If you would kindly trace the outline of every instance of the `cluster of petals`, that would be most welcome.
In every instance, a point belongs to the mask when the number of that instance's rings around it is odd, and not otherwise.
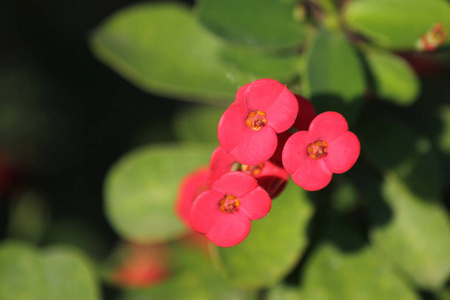
[[[205,234],[206,237],[217,246],[226,247],[233,246],[243,241],[249,233],[251,226],[251,221],[262,218],[267,215],[271,207],[271,199],[267,192],[259,186],[255,178],[250,175],[239,171],[226,173],[213,183],[210,189],[200,194],[195,200],[192,206],[190,216],[190,222],[193,229],[200,233]]]
[[[176,206],[176,212],[186,225],[205,236],[217,246],[226,247],[237,245],[248,236],[251,226],[251,221],[263,218],[270,212],[272,199],[280,194],[291,177],[294,182],[306,190],[313,191],[321,189],[328,185],[334,173],[343,173],[351,168],[359,156],[360,146],[358,138],[348,130],[348,125],[344,117],[336,112],[327,112],[317,115],[314,108],[306,98],[291,93],[286,86],[272,79],[260,79],[241,87],[237,92],[235,101],[223,114],[218,125],[218,139],[220,144],[211,156],[209,167],[200,168],[187,176],[182,182]]]
[[[218,139],[221,146],[240,163],[247,165],[256,165],[265,161],[272,157],[277,147],[277,134],[288,130],[292,125],[296,119],[298,112],[298,103],[294,94],[288,90],[286,86],[273,79],[261,79],[255,81],[240,88],[237,93],[235,102],[225,111],[220,120],[218,126]]]
[[[220,146],[218,146],[211,156],[209,173],[207,181],[208,185],[210,185],[223,175],[231,171],[241,171],[254,177],[262,188],[267,191],[269,195],[272,199],[278,196],[284,188],[289,178],[289,174],[284,168],[279,166],[268,160],[257,165],[243,165],[238,162],[227,152]]]
[[[360,152],[360,144],[358,139],[355,134],[349,131],[347,122],[343,116],[336,112],[329,111],[318,115],[310,124],[308,131],[300,131],[292,135],[286,142],[282,154],[282,161],[286,171],[290,173],[293,181],[306,190],[313,191],[321,189],[328,185],[331,180],[333,173],[342,173],[347,171],[355,164]]]

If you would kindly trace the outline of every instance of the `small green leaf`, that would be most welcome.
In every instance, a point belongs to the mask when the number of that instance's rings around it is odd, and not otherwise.
[[[429,31],[437,22],[442,22],[447,31],[450,29],[450,6],[448,1],[444,0],[398,0],[394,1],[390,0],[357,0],[359,1],[350,1],[344,12],[344,18],[348,26],[358,32],[366,36],[379,45],[390,48],[401,49],[413,49],[420,37]]]
[[[252,222],[252,228],[248,237],[241,243],[235,246],[227,248],[215,247],[217,263],[230,283],[234,286],[254,289],[272,285],[281,280],[294,266],[305,249],[308,242],[306,230],[312,211],[306,192],[302,190],[292,182],[289,182],[286,188],[279,197],[273,200],[271,211],[265,218]]]
[[[381,187],[382,196],[386,203],[381,202],[375,198],[372,205],[383,205],[385,210],[389,215],[378,213],[384,209],[370,209],[371,222],[378,225],[372,229],[370,235],[375,248],[400,269],[418,286],[428,289],[437,289],[442,287],[450,274],[450,221],[444,207],[440,202],[422,198],[408,188],[394,172],[386,173],[385,180]]]
[[[49,292],[46,279],[43,261],[38,252],[32,247],[26,243],[13,241],[9,241],[1,243],[0,252],[0,299],[5,300],[26,300],[30,299],[41,300],[48,300]]]
[[[108,173],[105,184],[106,215],[113,226],[121,236],[127,239],[143,242],[154,242],[170,240],[184,233],[186,229],[174,214],[174,205],[180,181],[186,174],[203,165],[207,164],[214,147],[203,145],[172,144],[174,145],[156,145],[139,148],[129,153],[117,162]]]
[[[210,29],[215,33],[224,38],[235,43],[270,48],[292,48],[300,45],[304,39],[305,35],[303,25],[295,16],[296,3],[278,0],[229,0],[225,1],[219,0],[200,0],[197,9],[200,20]]]
[[[100,291],[96,276],[93,271],[93,267],[83,255],[77,251],[73,249],[61,247],[53,247],[45,250],[43,254],[43,263],[50,292],[48,300],[58,300],[62,299],[69,300],[93,300],[100,299]]]
[[[407,62],[400,57],[385,51],[366,48],[366,56],[368,64],[374,78],[375,88],[376,93],[381,99],[390,101],[403,106],[412,104],[417,99],[420,88],[419,79]]]
[[[238,87],[256,79],[230,66],[221,59],[223,43],[202,26],[185,6],[175,3],[141,3],[120,11],[109,18],[97,28],[91,36],[90,43],[93,51],[99,59],[130,81],[145,90],[154,93],[183,100],[210,102],[232,103]]]
[[[217,127],[220,119],[226,108],[219,107],[203,106],[189,106],[191,107],[181,109],[173,118],[173,128],[176,136],[179,140],[189,142],[201,142],[218,143],[217,134]]]
[[[311,100],[314,106],[319,113],[325,111],[332,110],[340,112],[347,118],[351,120],[355,118],[362,104],[362,98],[365,88],[365,80],[362,65],[356,53],[344,35],[339,32],[332,32],[322,28],[317,34],[308,55],[306,69],[306,87],[311,95]]]
[[[339,299],[354,300],[364,299],[369,300],[389,300],[393,299],[412,300],[419,300],[418,296],[397,276],[392,267],[381,260],[364,240],[349,228],[338,223],[334,222],[329,224],[330,229],[326,234],[327,240],[321,242],[308,258],[300,280],[300,299],[331,300]]]

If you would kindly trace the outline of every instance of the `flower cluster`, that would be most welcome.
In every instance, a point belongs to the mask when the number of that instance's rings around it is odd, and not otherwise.
[[[236,94],[236,99],[223,114],[218,125],[218,138],[220,145],[211,156],[209,168],[202,168],[189,175],[182,183],[177,204],[177,214],[196,231],[203,234],[213,243],[222,247],[231,247],[241,242],[248,236],[251,226],[251,221],[265,217],[270,211],[272,199],[281,193],[290,176],[296,184],[309,191],[319,190],[327,186],[331,179],[333,173],[343,173],[351,168],[359,156],[360,146],[357,136],[349,131],[345,118],[337,112],[325,112],[316,116],[316,112],[310,102],[301,96],[295,95],[284,85],[272,79],[260,79],[241,87]]]

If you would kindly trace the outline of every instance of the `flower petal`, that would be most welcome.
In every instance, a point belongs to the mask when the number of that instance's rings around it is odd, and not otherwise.
[[[308,131],[299,131],[294,134],[290,137],[288,139],[285,144],[282,154],[282,159],[283,165],[287,172],[291,173],[291,174],[295,172],[301,165],[305,163],[306,160],[310,158],[307,152],[307,148],[310,143],[308,140]]]
[[[320,114],[314,118],[310,125],[309,130],[310,136],[313,142],[317,140],[322,140],[329,143],[338,138],[342,135],[348,130],[348,126],[347,122],[344,117],[340,114],[336,112],[332,111],[328,111]]]
[[[249,83],[239,88],[237,92],[235,98],[235,102],[232,104],[238,104],[245,105],[245,103],[247,95],[247,89],[254,83],[252,82]]]
[[[295,173],[291,174],[291,178],[296,184],[309,191],[314,191],[319,190],[327,186],[331,180],[332,176],[332,172],[328,170],[326,165],[323,159],[314,160],[310,158],[304,160],[304,163],[299,166]]]
[[[235,160],[243,164],[250,165],[256,165],[261,163],[269,159],[274,153],[276,149],[277,145],[277,136],[274,130],[270,126],[266,126],[255,132],[251,130],[245,132],[241,136],[241,143],[228,152],[235,158]]]
[[[328,144],[327,152],[328,152],[327,156],[323,158],[329,170],[334,173],[342,173],[348,171],[355,163],[359,156],[360,152],[360,144],[358,139],[354,133],[347,131],[339,138],[334,140]]]
[[[246,124],[246,120],[249,112],[245,105],[237,105],[232,105],[225,111],[220,120],[218,126],[218,139],[222,147],[228,152],[238,146],[242,143],[242,137],[244,133],[248,131],[252,131]]]
[[[232,166],[235,162],[235,160],[222,146],[218,146],[211,155],[209,167],[209,174],[207,180],[208,187],[212,185],[215,181],[223,175],[231,171]]]
[[[245,195],[256,188],[258,185],[256,179],[250,175],[239,171],[234,172],[230,172],[224,175],[214,182],[211,188],[220,192],[225,195],[231,195],[239,198]]]
[[[223,213],[217,220],[215,224],[210,228],[206,234],[207,238],[216,245],[222,247],[230,247],[238,244],[244,240],[248,235],[251,228],[251,224],[250,220],[247,215],[243,213],[237,212],[238,213],[230,214]]]
[[[246,104],[250,112],[260,110],[266,112],[267,121],[267,125],[271,126],[278,133],[285,131],[291,127],[297,117],[298,109],[298,103],[293,93],[288,90],[286,86],[273,79],[261,79],[253,82],[247,89],[244,94],[246,94]]]
[[[190,213],[193,201],[197,198],[198,195],[208,189],[207,182],[207,178],[209,171],[208,167],[203,167],[191,173],[186,176],[181,183],[175,208],[176,213],[186,226],[190,226]]]
[[[202,193],[197,197],[193,203],[190,214],[190,222],[193,229],[200,233],[204,234],[211,229],[216,222],[218,218],[223,212],[220,210],[219,201],[224,198],[224,194],[216,190],[211,189]]]
[[[243,197],[239,198],[240,202],[240,210],[246,213],[251,220],[255,220],[260,219],[267,215],[269,213],[271,206],[271,198],[265,190],[258,186],[258,187]]]

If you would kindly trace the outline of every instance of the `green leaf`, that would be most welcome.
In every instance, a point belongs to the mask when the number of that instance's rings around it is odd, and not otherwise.
[[[450,29],[450,6],[448,1],[444,0],[429,0],[425,1],[419,0],[357,0],[359,1],[350,1],[344,12],[344,18],[347,25],[352,29],[364,35],[379,45],[390,48],[401,49],[413,49],[420,37],[430,30],[437,23],[441,21],[447,30]]]
[[[218,143],[217,134],[217,129],[218,123],[225,109],[221,107],[201,106],[190,106],[186,108],[183,108],[174,115],[173,122],[173,129],[178,140],[189,142],[203,142]]]
[[[100,293],[99,286],[94,273],[92,267],[86,258],[76,251],[68,248],[58,247],[53,247],[40,252],[31,245],[22,242],[14,241],[8,241],[1,244],[0,249],[0,299],[5,300],[13,299],[20,300],[26,300],[30,299],[43,300],[78,299],[95,300],[100,299]]]
[[[207,164],[214,147],[203,145],[172,144],[174,145],[155,145],[139,148],[126,155],[115,164],[109,172],[105,184],[105,208],[107,216],[112,225],[121,236],[127,239],[143,242],[163,242],[177,237],[185,232],[185,228],[175,215],[174,210],[174,205],[180,181],[185,175],[204,164]]]
[[[175,243],[173,246],[173,252],[171,258],[173,273],[167,280],[161,284],[147,288],[127,291],[120,298],[120,300],[137,300],[144,299],[148,300],[171,299],[196,300],[220,300],[237,299],[235,300],[253,299],[251,293],[238,291],[229,287],[204,252]]]
[[[291,286],[281,283],[279,283],[279,284],[272,288],[268,290],[267,296],[266,300],[280,300],[278,299],[287,300],[298,300],[300,299],[300,295],[297,287],[295,286]]]
[[[300,299],[331,300],[339,299],[354,300],[364,299],[369,300],[389,300],[393,299],[418,300],[419,298],[395,273],[392,267],[379,259],[379,258],[364,240],[354,232],[338,223],[330,221],[329,230],[326,234],[327,239],[322,241],[307,259],[300,281]]]
[[[202,26],[185,6],[175,3],[141,3],[120,11],[109,18],[96,29],[91,36],[90,43],[93,51],[98,58],[117,72],[136,85],[149,92],[184,100],[207,102],[218,102],[227,104],[232,102],[238,87],[256,79],[253,75],[242,72],[224,61],[222,57],[225,46],[220,40],[209,32]]]
[[[375,88],[376,93],[381,99],[390,101],[403,106],[412,104],[417,99],[420,89],[420,85],[418,77],[408,63],[400,57],[387,51],[378,50],[366,48],[366,56],[368,64],[374,78]]]
[[[339,32],[332,32],[322,28],[317,34],[308,55],[306,69],[306,88],[311,95],[311,100],[318,113],[325,111],[333,110],[342,113],[346,118],[351,120],[355,118],[362,104],[362,98],[365,88],[365,80],[362,65],[356,53],[344,35]]]
[[[304,39],[305,35],[303,25],[295,16],[296,3],[278,0],[229,0],[225,1],[217,0],[200,0],[197,9],[200,20],[210,29],[215,33],[224,38],[235,43],[261,47],[274,48],[292,48],[300,45]]]
[[[394,264],[418,286],[428,289],[437,289],[443,286],[450,273],[450,221],[442,204],[437,201],[428,201],[413,193],[401,180],[396,173],[388,172],[380,189],[385,203],[377,199],[370,200],[377,209],[370,209],[371,222],[377,225],[369,232],[375,248]],[[380,214],[383,209],[386,213]]]
[[[57,300],[61,299],[70,300],[76,300],[80,299],[87,300],[91,300],[100,299],[100,292],[98,283],[95,275],[93,271],[93,267],[83,255],[74,249],[61,247],[52,247],[44,251],[43,256],[43,263],[50,292],[48,299],[52,299]]]
[[[252,48],[243,46],[227,45],[222,52],[222,57],[223,61],[236,68],[257,78],[272,78],[285,83],[289,83],[296,79],[299,75],[299,68],[301,56],[297,54],[291,54],[285,53],[279,54],[273,53],[269,53],[262,51],[258,48]]]
[[[241,243],[235,246],[227,248],[213,247],[216,251],[216,261],[228,280],[233,286],[255,289],[272,285],[281,280],[294,266],[305,249],[308,242],[306,230],[312,211],[306,192],[302,190],[292,182],[289,182],[286,188],[279,197],[273,200],[271,211],[265,218],[252,222],[252,228],[248,237]]]
[[[38,252],[28,244],[21,242],[9,241],[1,244],[0,251],[0,299],[5,300],[26,300],[30,299],[41,300],[48,300],[49,296],[43,261]]]

